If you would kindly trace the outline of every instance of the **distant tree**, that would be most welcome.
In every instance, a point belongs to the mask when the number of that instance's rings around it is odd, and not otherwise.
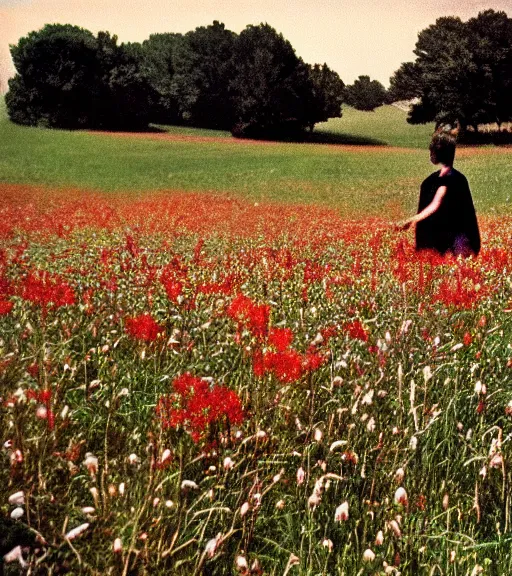
[[[110,111],[109,117],[101,119],[103,126],[118,130],[139,130],[147,128],[151,114],[151,104],[155,101],[156,97],[144,72],[144,51],[140,43],[127,43],[118,47],[115,57],[115,64],[108,73],[107,100]]]
[[[234,75],[233,51],[236,35],[225,28],[224,24],[214,21],[212,25],[198,28],[184,35],[183,40],[175,45],[173,58],[174,74],[172,81],[172,92],[178,104],[180,115],[183,121],[195,126],[224,129],[228,129],[232,127],[233,113],[229,87]]]
[[[505,13],[487,10],[465,23],[458,17],[441,17],[432,25],[419,33],[415,49],[416,61],[403,64],[390,80],[390,92],[399,97],[419,97],[419,102],[413,105],[407,121],[414,124],[434,121],[438,124],[458,124],[462,132],[470,125],[477,131],[479,122],[504,122],[512,117],[512,21]]]
[[[387,96],[385,87],[378,80],[371,80],[369,76],[361,75],[355,80],[353,84],[346,87],[346,100],[348,104],[359,110],[367,111],[371,111],[385,103]]]
[[[401,100],[410,100],[421,96],[420,70],[416,63],[412,62],[407,62],[402,64],[390,79],[390,87],[388,90],[388,97],[390,102],[393,102]]]
[[[308,114],[308,104],[311,100],[313,87],[307,65],[297,57],[291,44],[280,34],[267,23],[256,26],[247,26],[240,34],[235,43],[233,61],[236,71],[230,86],[233,100],[235,121],[232,131],[235,135],[253,137],[274,137],[291,136],[299,133],[311,123]]]
[[[175,95],[174,78],[175,71],[174,60],[174,55],[177,47],[183,39],[183,34],[167,33],[150,35],[149,39],[144,41],[142,45],[144,51],[143,66],[143,72],[149,83],[156,99],[151,104],[151,122],[173,124],[178,123],[180,119],[178,101]]]
[[[466,24],[472,55],[476,70],[476,78],[473,95],[478,98],[480,105],[477,120],[501,123],[512,120],[512,18],[508,18],[504,12],[496,12],[492,10],[487,10],[478,14],[476,18],[470,19]]]
[[[345,85],[337,73],[333,71],[324,63],[324,65],[315,64],[314,66],[309,66],[309,76],[312,84],[311,101],[308,107],[308,121],[311,131],[315,123],[327,121],[329,118],[340,117],[342,116],[341,106],[344,98]]]
[[[18,45],[11,45],[11,54],[17,73],[9,82],[9,91],[6,97],[7,110],[10,118],[16,123],[30,125],[44,125],[50,127],[78,128],[89,125],[94,115],[93,104],[101,91],[101,76],[96,57],[97,49],[96,40],[92,33],[77,26],[53,24],[45,26],[42,30],[30,33],[19,40]]]

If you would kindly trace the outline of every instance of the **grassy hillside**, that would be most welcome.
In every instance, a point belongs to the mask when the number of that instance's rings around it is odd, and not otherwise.
[[[185,140],[184,135],[208,136],[208,131],[174,128],[169,131],[180,139],[157,140],[21,127],[8,122],[3,108],[0,123],[0,182],[115,191],[184,190],[227,192],[256,201],[274,200],[288,202],[320,203],[338,207],[343,211],[365,214],[388,214],[392,216],[415,209],[419,182],[433,170],[426,149],[431,128],[427,126],[413,127],[406,124],[404,112],[391,107],[384,107],[371,114],[345,109],[343,118],[332,120],[320,126],[319,131],[336,140],[349,133],[355,141],[382,141],[387,147],[364,146],[350,147],[323,144],[247,143],[232,139],[227,133],[215,134],[216,140]],[[492,153],[467,153],[456,164],[469,178],[479,211],[491,211],[508,207],[512,177],[511,157],[510,153]],[[400,144],[407,147],[399,150],[390,146]]]
[[[317,124],[316,132],[333,134],[341,138],[345,137],[349,143],[353,139],[357,144],[357,139],[370,141],[375,140],[384,144],[395,146],[425,149],[429,142],[433,129],[433,124],[412,126],[406,122],[407,113],[393,106],[382,106],[371,112],[363,112],[344,106],[342,112],[342,118],[334,118],[325,123]]]

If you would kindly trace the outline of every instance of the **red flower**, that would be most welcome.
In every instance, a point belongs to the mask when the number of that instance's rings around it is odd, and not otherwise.
[[[252,359],[252,363],[254,375],[258,377],[263,377],[265,373],[265,366],[264,361],[263,354],[261,350],[258,349],[253,352]]]
[[[44,308],[49,307],[55,308],[68,305],[73,305],[76,300],[74,292],[70,285],[57,275],[52,275],[45,271],[39,272],[31,272],[24,280],[21,285],[21,297],[36,304],[43,306]]]
[[[358,319],[349,323],[345,324],[345,330],[347,331],[351,338],[360,340],[364,342],[368,342],[368,335],[363,325]]]
[[[0,315],[6,315],[10,313],[14,305],[12,301],[0,299]]]
[[[162,396],[159,400],[156,409],[157,416],[161,419],[163,428],[175,428],[183,426],[189,431],[193,440],[197,442],[202,438],[211,424],[219,424],[226,420],[231,424],[239,424],[243,421],[244,415],[240,399],[234,391],[222,386],[216,386],[210,387],[206,381],[186,373],[175,379],[173,383],[174,394]]]
[[[241,325],[250,330],[254,336],[261,338],[267,335],[270,312],[270,306],[264,304],[258,305],[249,298],[239,293],[232,301],[227,310],[227,314]]]
[[[165,279],[161,281],[164,286],[167,295],[170,300],[175,303],[178,301],[178,297],[182,295],[183,291],[183,284],[178,281],[170,279]]]
[[[266,372],[272,372],[278,380],[284,383],[291,383],[300,379],[303,373],[303,358],[296,350],[288,350],[281,352],[268,352],[264,354],[263,361]]]
[[[160,334],[164,332],[164,328],[156,322],[150,314],[146,313],[135,317],[127,318],[125,322],[125,330],[132,338],[148,342],[154,342]]]
[[[283,352],[289,348],[293,340],[294,335],[290,328],[271,328],[269,332],[268,339],[269,344],[273,346],[278,351]]]

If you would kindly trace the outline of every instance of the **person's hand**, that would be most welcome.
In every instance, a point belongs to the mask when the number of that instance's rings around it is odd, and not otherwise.
[[[394,227],[395,231],[405,231],[409,229],[412,223],[409,219],[404,221],[398,222],[394,224]]]

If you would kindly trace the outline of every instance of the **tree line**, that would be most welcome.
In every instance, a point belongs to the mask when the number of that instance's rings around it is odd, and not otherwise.
[[[512,120],[512,20],[504,12],[486,10],[464,23],[459,17],[443,17],[419,33],[414,52],[416,61],[403,63],[391,78],[389,91],[377,81],[363,75],[347,87],[338,75],[326,65],[309,65],[297,56],[290,42],[268,24],[249,25],[238,35],[219,22],[182,34],[172,33],[154,34],[142,43],[118,43],[117,37],[107,32],[93,33],[77,26],[53,24],[28,34],[10,49],[17,73],[9,82],[6,104],[9,116],[16,123],[51,127],[120,130],[143,130],[150,124],[178,124],[228,130],[240,137],[271,137],[296,136],[329,118],[340,117],[343,102],[361,110],[372,110],[383,104],[399,100],[414,100],[407,119],[412,124],[435,122],[437,126],[444,124],[458,125],[463,133],[469,125],[478,130],[478,124],[495,122],[499,125]]]
[[[154,34],[142,43],[118,43],[117,36],[101,31],[97,36],[78,26],[53,24],[28,34],[10,48],[17,74],[10,80],[6,103],[11,120],[20,124],[75,129],[143,130],[150,124],[178,124],[217,129],[226,129],[241,137],[271,137],[294,136],[330,118],[340,117],[343,101],[362,110],[371,110],[385,102],[386,91],[382,84],[362,75],[352,86],[346,86],[337,73],[324,64],[309,65],[297,56],[290,42],[269,25],[248,26],[238,35],[215,20],[212,25],[197,28],[185,34],[171,33]]]
[[[396,100],[417,99],[409,111],[408,123],[421,124],[434,121],[437,125],[457,125],[463,134],[469,126],[477,133],[479,124],[497,123],[499,128],[502,123],[512,121],[512,20],[505,12],[488,9],[465,22],[457,17],[445,17],[437,19],[435,23],[419,33],[414,52],[416,61],[403,63],[390,80],[389,98]]]
[[[199,127],[227,129],[240,136],[271,136],[299,132],[331,117],[340,117],[345,86],[338,74],[325,65],[309,65],[297,56],[291,44],[269,25],[248,26],[238,35],[225,28],[223,24],[216,21],[211,25],[183,34],[154,34],[142,43],[118,43],[118,38],[104,31],[95,36],[89,31],[73,25],[46,25],[42,30],[29,33],[10,49],[17,73],[9,82],[6,104],[10,119],[19,124],[66,128],[119,129],[139,130],[147,128],[148,124],[186,124]]]

